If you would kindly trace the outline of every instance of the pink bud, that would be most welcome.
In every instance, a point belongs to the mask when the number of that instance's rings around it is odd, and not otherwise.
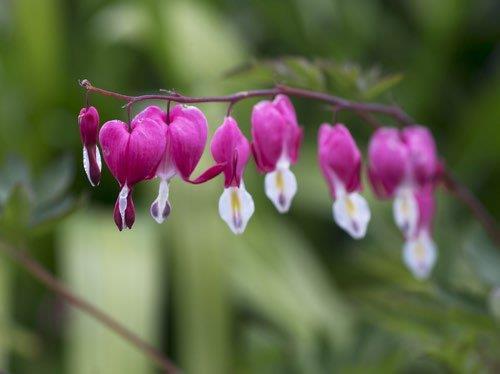
[[[92,186],[98,185],[101,177],[101,160],[99,150],[97,146],[97,141],[99,129],[99,116],[96,108],[92,107],[82,108],[79,114],[78,120],[81,138],[83,145],[83,164],[88,178]]]
[[[297,161],[299,149],[302,138],[302,131],[297,122],[295,111],[291,102],[287,96],[279,95],[272,101],[262,101],[254,106],[251,119],[252,125],[252,133],[253,141],[252,145],[255,158],[258,168],[263,172],[270,172],[275,170],[279,161],[284,158],[288,164],[293,164]]]
[[[211,145],[211,152],[215,161],[220,164],[225,164],[224,170],[225,180],[225,187],[234,186],[239,187],[244,169],[248,161],[250,154],[250,146],[248,141],[242,133],[233,117],[226,117],[222,125],[218,128],[214,134]]]
[[[361,188],[360,176],[361,168],[361,155],[357,146],[348,129],[342,124],[337,124],[333,126],[324,123],[320,128],[318,138],[318,157],[320,166],[326,180],[329,185],[332,196],[335,197],[336,187],[340,187],[347,192],[359,191]]]
[[[381,198],[393,197],[396,190],[402,183],[405,178],[407,169],[409,168],[409,152],[397,129],[389,128],[381,128],[376,130],[371,139],[368,150],[369,166],[369,178],[375,193]]]
[[[134,212],[131,196],[132,189],[137,182],[153,178],[158,165],[165,151],[165,131],[161,124],[149,118],[138,117],[132,121],[130,128],[124,122],[117,120],[108,121],[103,126],[99,135],[105,161],[109,169],[122,188],[115,209],[115,221],[121,231],[125,226],[131,227],[133,223]],[[117,208],[120,220],[117,218]]]
[[[367,201],[358,193],[361,189],[360,175],[361,171],[361,154],[355,142],[348,129],[342,124],[331,125],[323,124],[320,128],[318,136],[318,159],[321,169],[330,189],[330,193],[334,199],[332,211],[335,222],[355,239],[359,239],[365,236],[367,228],[371,215]]]

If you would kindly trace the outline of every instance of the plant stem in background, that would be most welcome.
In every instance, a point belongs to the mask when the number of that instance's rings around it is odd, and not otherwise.
[[[179,369],[167,358],[155,348],[110,316],[89,302],[74,294],[39,263],[26,252],[15,248],[5,243],[0,242],[0,250],[4,252],[10,258],[25,269],[48,288],[64,299],[70,304],[91,316],[127,341],[140,351],[145,355],[166,373],[180,373]]]
[[[245,99],[250,98],[274,96],[280,94],[319,101],[331,105],[335,111],[346,110],[353,112],[375,129],[383,125],[372,114],[381,114],[393,118],[401,127],[416,123],[400,106],[358,102],[320,92],[282,85],[278,85],[273,88],[237,92],[231,95],[217,96],[191,97],[182,95],[176,92],[166,91],[166,93],[135,96],[129,96],[93,86],[89,80],[85,79],[78,82],[86,91],[86,95],[93,93],[114,98],[126,102],[125,107],[128,113],[134,103],[151,100],[161,100],[169,102],[188,103],[229,103],[228,114],[236,103]],[[449,192],[464,204],[485,229],[496,246],[500,248],[500,229],[495,219],[486,208],[470,190],[454,178],[449,170],[443,164],[442,182]]]

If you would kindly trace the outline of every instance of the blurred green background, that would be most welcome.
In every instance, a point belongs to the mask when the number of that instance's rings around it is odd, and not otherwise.
[[[85,100],[76,79],[88,78],[96,85],[132,95],[172,88],[189,95],[224,94],[239,90],[268,87],[276,81],[326,91],[352,98],[399,104],[435,133],[440,151],[459,178],[475,192],[498,220],[500,213],[500,62],[500,3],[494,0],[151,0],[0,0],[0,164],[0,235],[5,242],[21,244],[80,295],[92,301],[159,348],[189,373],[235,373],[500,372],[500,293],[491,291],[500,284],[500,254],[465,208],[440,189],[434,230],[440,256],[430,281],[415,281],[401,262],[402,240],[392,220],[390,203],[378,201],[365,189],[373,214],[365,240],[353,241],[332,222],[330,198],[316,164],[316,131],[321,121],[331,121],[332,114],[319,103],[294,100],[306,136],[299,163],[293,168],[300,187],[289,215],[279,216],[263,193],[263,178],[251,164],[244,177],[257,209],[243,237],[234,237],[217,214],[217,202],[222,189],[221,177],[203,186],[187,186],[176,179],[171,188],[172,216],[160,227],[148,215],[149,205],[156,195],[157,181],[141,185],[135,195],[138,217],[133,231],[117,233],[111,214],[119,187],[106,170],[99,188],[90,188],[83,171],[76,117]],[[13,373],[153,373],[156,368],[128,344],[65,303],[2,255],[0,259],[0,369]],[[99,108],[102,119],[127,118],[118,101],[92,96],[91,103]],[[350,114],[341,112],[338,119],[349,125],[365,153],[370,130]],[[211,133],[219,125],[227,108],[222,104],[201,105],[209,120]],[[248,135],[252,100],[237,105],[234,114]],[[194,175],[211,163],[206,154]]]

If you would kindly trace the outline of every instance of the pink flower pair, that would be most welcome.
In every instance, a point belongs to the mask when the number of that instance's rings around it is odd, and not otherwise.
[[[389,128],[381,128],[375,132],[370,142],[368,153],[370,162],[369,171],[369,178],[375,193],[378,197],[394,199],[393,212],[395,222],[402,232],[406,241],[403,252],[404,261],[416,277],[421,278],[427,277],[435,263],[437,255],[436,247],[431,237],[431,226],[434,213],[434,189],[440,168],[438,160],[435,142],[429,130],[422,126],[414,125],[401,130]]]
[[[114,219],[119,229],[131,228],[135,218],[135,211],[131,195],[134,187],[139,182],[157,177],[160,181],[158,196],[151,206],[150,212],[153,218],[160,223],[164,221],[170,213],[171,207],[168,200],[169,194],[169,183],[173,177],[178,176],[184,180],[193,183],[198,183],[212,178],[221,167],[218,165],[204,173],[198,180],[192,181],[188,179],[201,158],[207,138],[207,122],[205,116],[197,107],[177,105],[168,114],[157,106],[150,106],[136,116],[131,122],[130,127],[125,123],[119,120],[113,120],[105,123],[99,133],[99,138],[106,164],[115,178],[119,182],[121,189],[114,210]]]

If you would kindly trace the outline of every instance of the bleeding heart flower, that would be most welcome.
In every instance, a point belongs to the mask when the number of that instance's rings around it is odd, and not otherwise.
[[[138,116],[132,120],[130,127],[122,121],[114,120],[106,122],[100,130],[99,138],[103,151],[104,159],[111,172],[120,185],[121,189],[115,205],[114,214],[115,222],[120,231],[126,227],[131,228],[135,219],[135,211],[131,195],[133,188],[138,182],[153,178],[159,163],[165,151],[165,131],[162,125],[156,121],[146,117]]]
[[[260,171],[267,173],[265,179],[265,193],[273,203],[279,212],[283,213],[289,210],[292,200],[297,190],[297,184],[295,176],[290,170],[290,165],[296,163],[302,138],[302,129],[298,126],[295,110],[289,98],[283,95],[277,95],[273,101],[262,101],[254,106],[251,117],[253,142],[252,149],[257,166]]]
[[[419,214],[418,223],[416,233],[407,239],[403,248],[403,259],[405,263],[412,272],[415,277],[419,279],[424,279],[428,277],[437,259],[437,251],[436,246],[432,239],[432,220],[435,212],[434,189],[433,185],[429,183],[415,193],[415,199],[417,203]]]
[[[361,167],[361,154],[355,142],[348,129],[342,124],[331,125],[324,124],[319,128],[318,139],[318,159],[323,175],[327,182],[334,201],[332,208],[334,219],[338,225],[350,234],[354,238],[358,239],[365,236],[367,228],[371,215],[367,201],[360,195],[361,185],[360,179]]]
[[[250,194],[246,191],[242,176],[250,155],[250,145],[247,139],[243,135],[236,122],[232,117],[226,117],[223,123],[215,132],[211,143],[211,152],[214,159],[219,165],[225,165],[223,171],[225,177],[224,190],[219,200],[219,213],[221,217],[235,234],[239,234],[243,233],[249,220],[253,214],[255,209],[253,200]]]
[[[416,231],[419,218],[419,210],[415,196],[415,192],[436,178],[439,168],[435,143],[431,133],[425,127],[414,125],[400,131],[396,129],[382,128],[375,132],[370,142],[368,154],[370,163],[369,168],[369,178],[375,193],[382,198],[394,198],[393,212],[397,226],[401,229],[405,236],[410,236]]]
[[[194,183],[202,183],[199,181],[190,181],[189,177],[197,165],[202,155],[206,143],[208,126],[204,114],[197,108],[193,106],[177,105],[170,111],[169,115],[160,108],[156,106],[150,106],[138,114],[136,118],[147,118],[156,122],[161,125],[164,133],[163,139],[165,148],[161,155],[161,161],[156,169],[155,174],[160,180],[158,196],[152,204],[150,210],[152,217],[160,224],[167,218],[171,211],[171,206],[168,199],[169,195],[169,186],[173,177],[179,175],[183,180]]]
[[[101,170],[102,166],[100,153],[97,144],[99,128],[99,115],[95,107],[89,107],[87,108],[82,108],[78,117],[78,121],[82,143],[83,143],[83,161],[84,169],[92,186],[95,186],[99,184],[101,176]]]

